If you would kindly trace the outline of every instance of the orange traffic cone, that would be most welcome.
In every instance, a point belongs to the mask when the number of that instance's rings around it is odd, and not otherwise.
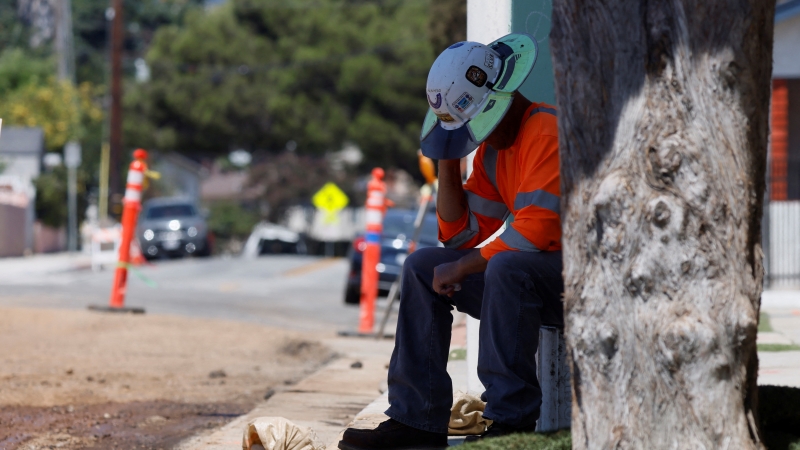
[[[139,212],[141,208],[141,198],[144,179],[147,168],[145,161],[147,157],[147,152],[141,148],[133,152],[134,160],[130,163],[124,200],[122,219],[122,229],[118,263],[115,274],[110,300],[108,307],[102,307],[90,306],[89,309],[117,312],[145,313],[143,308],[126,308],[124,304],[127,285],[128,266],[131,262],[131,252],[133,239]]]

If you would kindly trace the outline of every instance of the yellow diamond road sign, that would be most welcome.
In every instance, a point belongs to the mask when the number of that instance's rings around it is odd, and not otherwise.
[[[312,198],[312,203],[318,208],[326,211],[330,213],[336,212],[346,207],[349,203],[349,199],[345,193],[335,184],[331,182],[327,182]]]

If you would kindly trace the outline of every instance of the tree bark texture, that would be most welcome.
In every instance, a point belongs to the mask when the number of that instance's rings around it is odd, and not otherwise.
[[[552,43],[560,132],[566,323],[573,380],[573,446],[577,449],[762,449],[756,427],[755,404],[757,365],[755,342],[763,275],[760,222],[765,184],[774,10],[774,0],[561,0],[554,3]]]

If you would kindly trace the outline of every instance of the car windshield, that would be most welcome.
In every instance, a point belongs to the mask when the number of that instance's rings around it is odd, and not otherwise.
[[[385,216],[383,224],[383,235],[393,237],[393,236],[404,235],[409,239],[413,236],[414,230],[414,223],[416,216],[416,212],[408,212],[392,211]],[[425,241],[436,240],[438,235],[438,224],[435,213],[428,213],[425,218],[421,233],[420,240]]]
[[[146,214],[147,219],[163,219],[179,217],[190,217],[195,215],[195,211],[192,205],[186,204],[173,204],[169,205],[153,206],[149,208]]]

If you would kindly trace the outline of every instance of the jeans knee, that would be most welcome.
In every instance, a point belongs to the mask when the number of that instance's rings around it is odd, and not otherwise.
[[[411,276],[422,273],[426,274],[428,273],[432,274],[434,269],[437,264],[433,262],[439,259],[435,257],[437,251],[442,249],[435,247],[426,247],[415,251],[409,255],[408,255],[403,264],[404,276]]]
[[[492,280],[508,280],[514,278],[515,275],[524,273],[516,263],[515,265],[515,252],[507,251],[495,254],[489,261],[485,273],[485,278],[487,281]]]

